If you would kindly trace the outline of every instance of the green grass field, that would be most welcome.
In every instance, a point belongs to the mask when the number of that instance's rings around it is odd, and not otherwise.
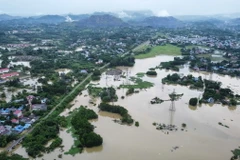
[[[149,53],[136,55],[135,58],[138,59],[143,59],[157,56],[158,55],[168,55],[177,56],[181,55],[181,51],[179,50],[182,48],[169,44],[168,44],[164,46],[159,46],[153,47]]]

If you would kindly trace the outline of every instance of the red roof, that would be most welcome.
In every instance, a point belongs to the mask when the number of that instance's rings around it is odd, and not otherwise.
[[[12,119],[11,122],[14,123],[19,123],[19,120],[15,119]]]
[[[1,68],[0,71],[8,71],[10,69],[6,68]]]
[[[1,75],[1,78],[6,78],[16,76],[20,75],[19,74],[18,72],[11,72],[13,73],[9,73]]]
[[[22,112],[21,110],[17,110],[13,113],[16,115]]]

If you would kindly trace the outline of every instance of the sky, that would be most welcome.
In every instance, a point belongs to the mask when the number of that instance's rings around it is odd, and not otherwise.
[[[240,13],[240,0],[0,0],[0,14],[4,13],[12,15],[31,16],[35,15],[56,14],[67,14],[71,13],[74,14],[80,14],[98,12],[104,11],[105,12],[119,12],[122,10],[132,10],[136,11],[141,10],[151,10],[157,15],[161,16],[162,15],[208,15],[221,14]]]

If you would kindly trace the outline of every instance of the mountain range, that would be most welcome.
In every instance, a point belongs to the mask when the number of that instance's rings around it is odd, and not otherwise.
[[[121,11],[123,12],[115,13],[97,12],[92,14],[72,15],[74,14],[64,15],[48,15],[28,17],[22,17],[12,16],[5,14],[0,14],[0,23],[17,24],[39,24],[43,23],[48,24],[57,24],[71,22],[75,24],[80,27],[125,27],[130,25],[137,26],[143,26],[160,27],[171,28],[182,27],[186,25],[193,24],[197,25],[198,24],[204,26],[205,23],[209,26],[216,26],[231,25],[233,26],[240,25],[240,18],[229,19],[225,17],[230,17],[225,15],[209,16],[178,16],[174,17],[170,16],[166,17],[162,17],[154,16],[152,12],[148,11],[140,11],[136,12],[132,11]],[[237,17],[238,14],[235,14],[235,17]],[[239,16],[240,17],[240,13]]]

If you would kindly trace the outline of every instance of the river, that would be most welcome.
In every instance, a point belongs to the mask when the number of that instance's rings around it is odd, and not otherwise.
[[[231,150],[239,146],[240,130],[240,125],[238,124],[240,120],[240,111],[239,107],[230,107],[217,104],[213,105],[204,104],[196,107],[192,107],[188,105],[189,98],[198,97],[202,94],[202,91],[192,90],[186,87],[177,85],[161,85],[161,79],[166,76],[175,72],[163,70],[157,70],[158,77],[148,77],[146,76],[142,79],[154,83],[154,87],[144,90],[139,93],[128,96],[124,99],[119,98],[126,93],[126,89],[117,89],[118,101],[113,104],[124,106],[129,112],[133,119],[139,122],[139,127],[123,125],[118,124],[113,122],[114,119],[120,119],[118,115],[105,112],[99,112],[98,108],[88,101],[95,101],[98,105],[101,100],[91,98],[86,90],[72,102],[73,106],[71,109],[67,109],[60,115],[67,116],[69,111],[79,107],[80,105],[84,105],[93,110],[99,114],[99,118],[91,123],[96,127],[95,132],[99,134],[103,137],[103,145],[99,147],[95,147],[90,149],[85,149],[83,153],[74,156],[66,155],[58,148],[53,152],[45,155],[38,160],[44,159],[48,160],[59,159],[57,155],[62,154],[62,159],[67,160],[77,159],[88,160],[106,160],[110,159],[121,160],[144,160],[148,159],[155,160],[163,159],[172,160],[180,159],[203,160],[214,160],[212,159],[223,160],[229,159],[232,155]],[[195,76],[202,76],[203,78],[221,81],[224,87],[229,87],[237,93],[240,93],[239,80],[228,76],[224,76],[199,72],[191,72],[186,64],[179,72],[185,75],[192,73]],[[149,68],[154,67],[165,61],[173,60],[172,56],[157,56],[159,57],[137,60],[134,67],[126,68],[121,68],[131,76],[133,76],[140,72],[146,72]],[[183,97],[175,103],[176,111],[172,113],[169,111],[170,103],[168,101],[161,104],[151,105],[150,100],[157,96],[163,99],[169,99],[168,94],[174,90],[178,93],[184,93]],[[165,132],[156,130],[155,126],[152,125],[153,122],[169,124],[171,122],[180,128],[182,123],[188,124],[185,131],[180,130],[166,134]],[[115,88],[124,82],[126,83],[125,78],[115,82],[111,76],[107,76],[103,74],[99,82],[91,82],[103,87],[108,86],[114,86]],[[73,139],[70,134],[63,130],[59,135],[63,140],[63,151],[68,151],[73,143]],[[15,153],[22,154],[25,158],[27,154],[21,146],[16,149]],[[231,128],[226,128],[217,124],[219,122],[227,125]],[[173,149],[176,146],[180,148]]]

